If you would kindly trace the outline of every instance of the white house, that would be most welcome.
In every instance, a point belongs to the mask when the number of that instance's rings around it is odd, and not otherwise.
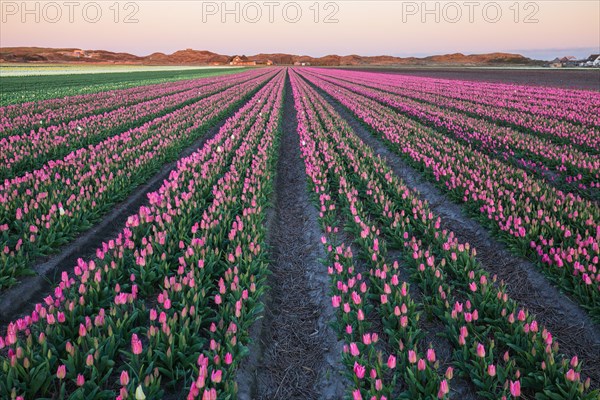
[[[592,54],[585,60],[580,64],[581,66],[594,67],[600,67],[600,54]]]

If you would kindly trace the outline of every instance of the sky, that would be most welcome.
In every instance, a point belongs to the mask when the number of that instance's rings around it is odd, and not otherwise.
[[[167,53],[188,48],[212,51],[223,54],[289,53],[316,56],[339,54],[422,56],[460,52],[466,54],[496,52],[512,52],[538,59],[551,59],[557,56],[587,57],[590,53],[600,53],[600,0],[549,0],[527,1],[506,0],[486,1],[408,1],[400,0],[378,1],[356,0],[320,1],[311,0],[281,1],[248,1],[152,0],[118,1],[112,0],[18,1],[0,0],[1,19],[0,30],[0,46],[70,47],[128,52],[137,55],[146,55],[157,51]]]

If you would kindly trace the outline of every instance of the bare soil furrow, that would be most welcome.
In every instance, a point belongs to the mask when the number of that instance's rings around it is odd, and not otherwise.
[[[267,282],[270,288],[263,301],[266,307],[263,320],[251,329],[254,343],[250,349],[255,355],[248,358],[242,366],[238,375],[238,399],[342,399],[346,385],[342,376],[343,366],[341,362],[342,344],[329,324],[335,317],[329,295],[329,280],[326,267],[319,261],[326,257],[320,241],[321,231],[318,224],[316,211],[308,196],[306,175],[300,155],[296,116],[290,84],[288,79],[285,96],[283,119],[283,132],[280,147],[272,215],[268,223],[269,229],[268,242],[272,250],[271,275]]]

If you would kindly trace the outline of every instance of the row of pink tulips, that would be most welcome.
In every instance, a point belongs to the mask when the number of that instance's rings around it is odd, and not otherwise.
[[[424,346],[418,324],[420,312],[411,297],[407,283],[400,281],[398,263],[388,263],[384,240],[380,238],[378,228],[369,224],[367,215],[356,195],[356,189],[345,179],[342,171],[338,168],[343,162],[331,145],[344,146],[344,141],[335,136],[336,126],[320,122],[331,118],[315,101],[312,94],[296,75],[292,73],[292,84],[299,120],[298,131],[302,142],[301,152],[312,187],[320,201],[320,218],[329,239],[322,238],[329,256],[329,273],[332,279],[333,306],[338,309],[338,330],[346,344],[343,359],[351,372],[350,380],[354,384],[348,389],[354,399],[433,398],[446,398],[449,391],[448,381],[438,374],[439,364],[436,359],[434,348]],[[350,246],[342,240],[337,244],[340,224],[336,222],[337,212],[344,213],[347,228],[353,233],[354,241],[367,265],[362,272],[354,262]],[[342,176],[339,183],[339,198],[335,201],[336,194],[331,192],[328,169],[332,167]],[[372,332],[369,322],[371,314],[380,316],[385,332]],[[380,339],[387,343],[381,348]]]
[[[119,135],[107,139],[94,146],[81,149],[58,161],[48,163],[41,169],[17,178],[5,181],[0,187],[0,220],[7,222],[0,226],[0,288],[12,285],[20,275],[27,273],[29,264],[37,257],[50,254],[81,232],[89,228],[117,202],[124,198],[138,185],[145,181],[165,163],[176,158],[180,151],[190,144],[221,118],[243,97],[254,91],[274,76],[274,71],[201,100]]]
[[[451,97],[458,100],[466,100],[474,103],[475,108],[480,105],[493,106],[497,108],[537,115],[554,120],[560,120],[582,125],[591,128],[600,128],[600,118],[598,114],[600,107],[600,99],[596,91],[588,91],[498,83],[418,77],[399,74],[389,74],[369,73],[365,71],[356,74],[351,71],[338,71],[348,78],[374,80],[387,83],[390,89],[403,88],[418,92]]]
[[[43,127],[29,133],[7,137],[0,139],[0,180],[13,177],[40,167],[48,161],[60,158],[75,150],[94,144],[165,115],[172,111],[234,86],[258,79],[266,73],[261,70],[255,70],[248,74],[227,76],[229,79],[200,87],[190,89],[128,106],[123,106],[113,110],[47,127]]]
[[[476,147],[481,151],[501,160],[506,160],[523,169],[527,168],[550,182],[555,182],[581,191],[584,195],[596,198],[600,195],[600,161],[586,153],[574,147],[571,143],[558,145],[537,137],[504,127],[432,104],[426,104],[384,91],[385,85],[373,83],[378,89],[373,89],[335,78],[326,78],[335,84],[394,108],[423,124],[433,127],[447,134],[451,137]]]
[[[233,386],[230,378],[223,370],[239,361],[242,351],[225,353],[221,358],[212,355],[216,349],[238,343],[237,349],[242,349],[243,333],[235,334],[253,317],[266,265],[264,251],[264,207],[267,203],[275,151],[272,144],[277,131],[284,73],[280,72],[222,127],[217,135],[200,150],[179,162],[177,167],[159,190],[149,195],[150,203],[131,216],[121,233],[98,249],[95,259],[87,261],[80,260],[72,275],[64,274],[53,294],[37,305],[30,315],[9,324],[5,335],[0,337],[0,393],[7,398],[36,398],[50,395],[59,398],[163,398],[165,389],[181,393],[181,384],[194,385],[205,382],[211,386],[204,391]],[[224,325],[222,304],[230,304],[237,295],[238,315],[226,309],[226,318],[235,318],[237,325],[226,325],[228,344],[218,338]],[[209,360],[215,365],[209,367],[208,375],[197,381],[191,375],[201,374]]]
[[[579,146],[583,150],[592,154],[598,154],[600,147],[600,94],[598,101],[598,109],[587,113],[581,111],[575,114],[580,118],[595,119],[593,123],[583,125],[579,123],[567,121],[558,118],[552,109],[544,111],[538,107],[523,110],[513,107],[505,107],[505,101],[492,97],[486,97],[476,86],[467,92],[463,85],[446,86],[440,87],[437,80],[424,78],[416,79],[404,76],[366,76],[362,74],[345,71],[338,76],[344,80],[379,89],[408,98],[465,113],[472,116],[482,118],[529,133],[540,136],[558,144],[573,144]]]
[[[55,125],[61,122],[78,119],[86,116],[103,113],[117,108],[192,89],[228,80],[228,76],[213,77],[150,85],[139,86],[125,89],[54,99],[45,100],[23,104],[0,107],[0,137],[7,137],[28,132],[39,128]]]
[[[598,269],[600,253],[598,246],[600,242],[599,211],[595,205],[576,196],[563,193],[511,166],[491,158],[475,149],[463,145],[436,131],[414,124],[406,124],[406,120],[393,110],[369,98],[316,78],[314,74],[305,74],[306,78],[324,90],[347,107],[379,136],[399,155],[424,173],[427,178],[436,182],[456,201],[464,203],[467,210],[490,228],[492,232],[508,243],[515,252],[535,259],[549,277],[564,290],[577,298],[582,306],[590,311],[593,318],[597,320],[600,301],[600,275]]]
[[[560,355],[551,334],[507,296],[504,288],[485,272],[477,262],[475,250],[457,240],[452,232],[440,229],[440,220],[430,210],[428,205],[398,179],[384,161],[376,157],[322,98],[304,83],[303,97],[308,98],[322,110],[317,116],[305,111],[299,114],[322,121],[324,133],[320,135],[325,144],[318,146],[312,145],[308,153],[322,154],[321,159],[306,168],[319,197],[321,213],[331,215],[323,218],[328,221],[335,220],[335,212],[345,212],[347,221],[361,221],[368,216],[374,225],[366,231],[358,225],[355,235],[367,239],[373,232],[379,236],[378,243],[370,242],[371,249],[366,255],[375,261],[382,249],[380,237],[389,245],[402,251],[402,263],[411,273],[411,277],[424,293],[423,298],[427,305],[446,328],[446,335],[454,346],[453,363],[462,374],[469,377],[482,396],[494,399],[535,394],[536,398],[549,399],[555,394],[568,398],[597,398],[598,392],[587,391],[587,383],[581,381],[579,373],[581,365],[575,358],[569,362]],[[372,269],[371,274],[385,281],[387,274],[395,274],[395,267],[382,267]],[[413,354],[409,354],[408,364],[419,359]],[[440,386],[438,396],[443,397],[445,386]],[[382,304],[391,300],[388,296],[380,300]],[[427,355],[434,360],[434,351]],[[404,329],[401,324],[392,329]]]
[[[223,184],[221,193],[203,216],[200,229],[203,224],[207,227],[224,226],[226,235],[204,235],[207,255],[211,253],[221,258],[220,262],[224,271],[222,278],[218,282],[218,294],[214,296],[215,312],[209,331],[209,343],[197,360],[197,370],[187,396],[189,400],[197,398],[232,399],[237,396],[236,370],[243,358],[248,354],[249,330],[258,317],[262,308],[258,300],[265,289],[264,284],[268,268],[268,261],[266,245],[266,229],[264,222],[273,187],[273,179],[277,156],[284,82],[284,73],[280,75],[259,115],[265,124],[253,126],[238,153],[249,157],[251,161],[246,168],[232,167],[222,179]],[[222,215],[236,215],[235,219],[225,220]]]

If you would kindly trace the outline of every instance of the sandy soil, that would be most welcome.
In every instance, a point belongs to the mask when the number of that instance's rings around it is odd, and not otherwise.
[[[341,375],[344,368],[341,362],[342,344],[329,324],[335,317],[329,295],[329,280],[326,267],[319,261],[326,257],[320,241],[321,231],[318,224],[316,210],[309,199],[304,165],[300,157],[296,115],[288,77],[284,102],[283,129],[275,188],[274,206],[269,222],[269,244],[272,250],[271,275],[268,281],[270,289],[264,300],[266,307],[264,318],[252,331],[254,345],[250,348],[253,355],[242,366],[238,375],[239,399],[332,399],[342,399],[346,385]]]

